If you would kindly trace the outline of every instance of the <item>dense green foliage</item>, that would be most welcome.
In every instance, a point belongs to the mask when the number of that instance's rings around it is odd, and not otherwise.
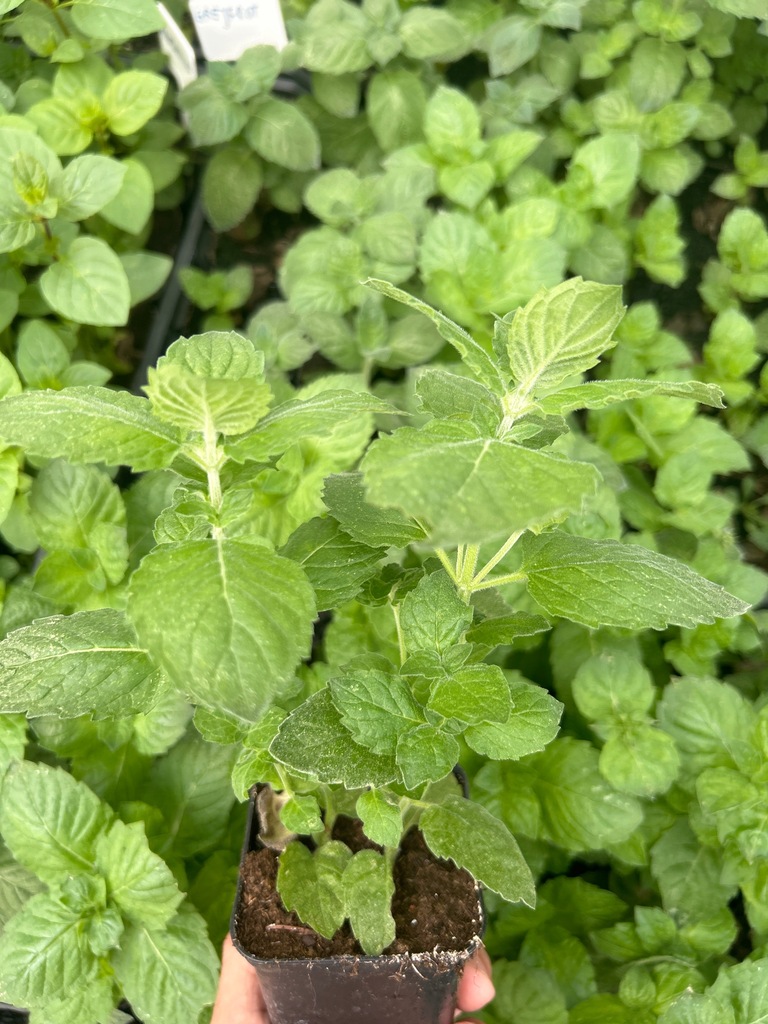
[[[232,65],[213,64],[175,99],[152,38],[159,18],[151,0],[0,0],[0,712],[0,997],[31,1007],[33,1024],[104,1024],[123,995],[147,1024],[205,1020],[231,905],[248,787],[270,782],[281,836],[314,835],[318,849],[288,843],[278,878],[284,902],[324,935],[349,918],[363,948],[377,953],[391,942],[391,865],[404,829],[417,822],[433,850],[465,866],[486,885],[498,997],[485,1014],[489,1024],[759,1024],[768,1003],[766,628],[768,319],[768,28],[764,0],[454,0],[442,5],[392,0],[284,2],[291,42],[283,53],[257,46]],[[190,165],[200,167],[206,216],[225,244],[180,281],[201,314],[154,368],[142,398],[104,386],[125,362],[131,308],[160,288],[171,267],[153,223],[186,194]],[[281,217],[289,244],[274,271],[281,296],[255,309],[247,243]],[[353,855],[328,835],[336,814],[355,813],[382,851]],[[311,72],[311,92],[293,101],[272,94],[278,74],[301,67]],[[448,772],[458,760],[469,773],[473,802],[458,800]]]

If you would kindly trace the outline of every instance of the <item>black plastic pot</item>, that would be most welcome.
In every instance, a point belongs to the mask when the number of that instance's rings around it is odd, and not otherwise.
[[[342,956],[330,958],[271,960],[259,959],[242,946],[238,930],[243,897],[242,867],[247,853],[261,848],[255,786],[251,793],[241,865],[230,929],[234,946],[257,970],[271,1024],[451,1024],[454,1019],[456,989],[464,966],[481,944],[480,934],[463,950],[428,953],[370,956]],[[478,921],[483,922],[483,908],[478,887]]]

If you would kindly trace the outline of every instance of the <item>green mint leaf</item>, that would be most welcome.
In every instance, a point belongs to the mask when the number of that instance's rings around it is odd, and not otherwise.
[[[201,432],[212,431],[227,434],[239,434],[251,429],[265,416],[272,397],[270,389],[264,378],[264,357],[249,340],[230,332],[211,332],[177,340],[149,373],[149,382],[146,388],[155,416],[184,429]]]
[[[637,545],[629,545],[610,540],[598,541],[557,532],[530,539],[524,544],[523,569],[527,576],[529,593],[549,613],[591,626],[610,625],[636,629],[650,628],[663,629],[670,623],[688,627],[742,614],[749,606],[679,562]]]
[[[641,153],[640,144],[636,137],[626,132],[604,134],[581,145],[572,157],[568,174],[569,184],[574,185],[584,203],[590,207],[598,209],[608,209],[623,201],[630,195],[637,181]]]
[[[722,879],[722,862],[720,854],[716,848],[702,845],[685,819],[678,819],[651,848],[651,873],[658,884],[664,908],[670,912],[688,915],[693,920],[700,920],[717,913],[733,896],[736,890],[736,884]]]
[[[254,207],[262,188],[263,174],[261,161],[252,151],[241,145],[232,144],[215,153],[208,161],[203,172],[203,202],[208,219],[217,231],[227,231],[241,223]]]
[[[102,210],[120,192],[126,173],[126,167],[116,160],[107,157],[95,155],[85,155],[76,158],[68,164],[56,186],[56,193],[59,200],[58,215],[66,220],[79,221],[87,218]]]
[[[351,928],[366,955],[378,955],[394,941],[396,933],[395,923],[391,910],[391,903],[394,892],[394,883],[391,870],[383,855],[371,850],[363,850],[354,855],[347,865],[342,879],[346,915],[349,919]]]
[[[49,893],[40,893],[29,900],[18,914],[7,923],[0,938],[0,957],[2,962],[4,995],[19,1005],[42,1006],[54,1001],[64,992],[86,990],[97,976],[97,961],[89,946],[83,919],[78,912],[64,906]]]
[[[204,919],[192,910],[186,909],[161,929],[153,930],[137,925],[127,928],[113,962],[117,978],[133,1010],[147,1024],[185,1024],[198,1019],[203,1008],[212,1003],[215,997],[220,969],[219,959],[208,938]]]
[[[382,846],[397,847],[400,842],[403,826],[402,816],[399,808],[388,801],[382,792],[372,788],[361,795],[356,802],[355,812],[362,822],[364,834],[374,842]]]
[[[63,457],[74,463],[103,462],[108,465],[126,464],[137,471],[166,467],[181,449],[177,431],[155,419],[151,414],[146,401],[126,393],[95,387],[72,387],[60,392],[29,392],[5,399],[0,407],[0,435],[6,443],[20,446],[31,455],[47,458]]]
[[[615,719],[622,720],[626,718],[645,716],[650,710],[655,698],[655,689],[652,676],[639,659],[621,651],[609,651],[589,658],[582,663],[573,678],[572,687],[573,696],[579,712],[589,720],[610,723]]]
[[[135,635],[121,612],[109,608],[44,619],[10,633],[0,644],[0,706],[4,713],[17,711],[30,715],[55,715],[72,719],[91,712],[97,718],[121,717],[146,711],[156,702],[163,687],[163,678],[149,658],[146,651],[138,646]]]
[[[282,684],[291,679],[297,664],[309,651],[315,612],[314,594],[301,569],[295,563],[264,548],[237,540],[201,540],[164,545],[147,556],[131,580],[127,613],[141,641],[156,662],[165,668],[171,680],[193,701],[254,721],[265,711]]]
[[[508,685],[511,698],[511,711],[503,722],[485,721],[466,730],[464,737],[469,746],[477,752],[495,760],[518,759],[541,750],[554,739],[558,732],[563,706],[542,688],[519,680]]]
[[[467,724],[487,722],[506,723],[512,708],[508,683],[503,672],[498,666],[481,664],[467,666],[452,673],[448,678],[439,681],[434,685],[427,705],[429,709],[446,718],[455,718]]]
[[[249,460],[264,461],[272,456],[281,454],[294,444],[307,438],[329,436],[347,421],[359,420],[360,414],[368,412],[393,413],[393,408],[389,404],[367,393],[329,388],[316,394],[303,398],[292,399],[283,403],[268,413],[255,430],[238,439],[228,441],[224,447],[226,454],[235,461],[244,462]]]
[[[356,597],[364,583],[375,574],[385,552],[384,548],[375,548],[352,538],[331,518],[316,518],[298,527],[280,551],[281,555],[294,561],[301,567],[314,588],[319,611],[334,608]]]
[[[542,616],[524,612],[515,612],[507,615],[486,619],[471,626],[466,635],[466,640],[471,643],[493,647],[512,644],[519,637],[533,636],[550,629],[551,624]]]
[[[433,544],[444,546],[504,538],[519,530],[542,527],[573,511],[579,511],[585,498],[595,491],[599,477],[595,468],[585,463],[567,462],[550,455],[478,435],[471,425],[452,421],[435,421],[421,429],[403,428],[374,442],[360,463],[371,502],[397,508],[428,526]]]
[[[96,39],[119,42],[139,36],[161,31],[165,24],[153,0],[74,0],[72,14],[73,21],[78,30]]]
[[[582,372],[594,366],[602,353],[616,343],[612,335],[624,314],[619,286],[602,285],[575,278],[547,290],[542,290],[512,316],[507,332],[507,346],[510,366],[519,392],[528,395],[544,388],[551,389],[573,374]]]
[[[632,380],[611,380],[585,383],[561,390],[540,400],[538,404],[545,413],[564,416],[578,409],[601,409],[621,402],[653,396],[675,397],[691,400],[717,408],[723,408],[723,392],[718,386],[692,381],[675,382]]]
[[[44,271],[40,279],[40,288],[45,299],[57,314],[81,324],[108,326],[122,326],[127,323],[130,307],[130,291],[127,277],[119,258],[105,241],[91,237],[80,237],[75,239],[59,259]]]
[[[14,763],[23,759],[27,740],[27,720],[24,714],[10,714],[4,713],[0,719],[0,780],[4,777],[9,767]],[[0,909],[0,922],[2,919],[2,914]],[[0,899],[0,908],[3,904]]]
[[[207,743],[192,733],[171,749],[167,755],[153,763],[150,779],[153,804],[160,809],[165,819],[165,828],[158,829],[153,841],[153,848],[162,856],[190,857],[214,847],[222,841],[234,799],[229,780],[236,751],[231,747],[224,747]]]
[[[425,532],[396,509],[379,508],[367,502],[362,474],[351,472],[331,475],[326,478],[323,499],[325,505],[347,533],[355,539],[372,547],[383,546],[403,547],[415,541],[424,540]]]
[[[154,208],[155,189],[152,177],[149,171],[140,160],[127,158],[122,163],[125,173],[121,189],[113,199],[98,212],[109,223],[133,235],[141,235],[148,223]],[[129,275],[129,286],[131,286],[131,304],[137,304],[134,284]],[[124,257],[129,254],[120,254],[124,269],[128,272]]]
[[[285,719],[270,747],[270,752],[274,758],[299,774],[326,783],[341,783],[348,789],[360,788],[367,785],[382,786],[399,779],[400,774],[393,756],[375,754],[355,742],[348,730],[344,727],[329,690],[325,689],[311,696]]]
[[[552,742],[542,753],[533,756],[525,765],[541,807],[540,836],[572,851],[596,849],[608,844],[625,841],[636,829],[643,818],[639,803],[631,797],[616,793],[601,777],[598,767],[598,751],[587,742],[565,737]]]
[[[14,915],[18,913],[29,899],[43,888],[42,883],[13,858],[9,850],[0,845],[0,931]]]
[[[453,346],[462,358],[465,364],[492,393],[501,396],[507,392],[506,379],[492,358],[479,343],[460,327],[443,314],[419,299],[383,280],[371,278],[364,282],[367,286],[424,314],[434,323],[441,336]]]
[[[433,650],[440,654],[458,642],[472,621],[472,609],[459,597],[455,586],[442,569],[423,578],[416,587],[405,596],[400,609],[400,624],[406,649],[410,655],[423,650]]]
[[[280,818],[282,823],[289,832],[306,835],[323,830],[323,823],[317,798],[311,795],[294,795],[280,808]]]
[[[318,169],[320,165],[320,140],[314,125],[296,105],[280,99],[264,96],[251,107],[251,118],[244,129],[244,137],[253,150],[265,160],[294,171],[309,171]]]
[[[481,806],[458,797],[448,797],[443,803],[431,806],[423,812],[419,824],[427,844],[436,856],[452,860],[460,867],[464,868],[478,881],[510,902],[522,902],[531,907],[535,906],[535,893],[534,880],[515,840],[504,824]]]
[[[437,782],[451,772],[458,761],[460,750],[459,745],[454,736],[442,732],[433,725],[425,724],[417,726],[402,734],[397,743],[396,758],[407,789],[414,790],[428,782]]]
[[[117,819],[98,839],[95,848],[96,866],[107,881],[108,895],[127,919],[149,928],[162,928],[174,915],[182,898],[172,872],[162,859],[150,850],[142,822],[127,824]]]
[[[148,71],[131,70],[116,74],[105,90],[101,100],[110,130],[113,134],[121,137],[135,134],[159,112],[168,87],[168,80],[162,76]]]
[[[331,679],[328,685],[334,704],[341,716],[342,723],[358,743],[375,754],[393,754],[400,736],[414,725],[423,722],[423,714],[405,681],[393,674],[375,670],[357,670]]]
[[[3,783],[3,798],[0,810],[0,827],[4,840],[16,859],[46,883],[54,884],[71,874],[93,872],[96,843],[110,821],[111,813],[92,791],[64,771],[41,764],[22,762],[10,770]]]
[[[617,729],[607,739],[600,753],[599,768],[602,775],[616,790],[645,798],[650,798],[667,791],[677,776],[680,765],[680,757],[672,737],[649,724],[640,724]]]
[[[512,962],[502,960],[494,962],[493,975],[496,995],[488,1016],[489,1024],[501,1024],[513,1020],[518,1024],[568,1024],[569,1017],[564,993],[551,973],[547,970],[530,966],[519,961]]]
[[[416,390],[424,408],[438,418],[451,418],[468,419],[475,423],[482,432],[490,436],[496,433],[504,414],[499,397],[483,385],[469,378],[435,369],[429,369],[420,375],[416,384]]]
[[[277,887],[284,906],[290,911],[295,911],[301,920],[326,938],[332,938],[346,918],[345,895],[343,877],[346,869],[352,858],[350,849],[341,842],[331,840],[313,852],[299,842],[290,842],[280,857],[277,881]]]

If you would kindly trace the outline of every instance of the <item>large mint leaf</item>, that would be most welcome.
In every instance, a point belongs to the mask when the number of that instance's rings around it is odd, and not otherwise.
[[[424,314],[434,323],[441,336],[453,346],[462,358],[467,367],[472,371],[480,382],[486,385],[493,394],[503,395],[507,389],[505,377],[489,353],[465,331],[443,314],[419,299],[385,281],[372,278],[363,283],[376,290]]]
[[[485,886],[511,902],[522,902],[531,907],[535,906],[535,893],[534,880],[515,840],[504,824],[479,805],[457,797],[449,797],[441,804],[430,806],[421,816],[419,824],[429,848],[439,857],[450,859],[468,871]]]
[[[122,938],[120,949],[114,959],[115,973],[134,1011],[146,1024],[185,1024],[198,1020],[203,1007],[212,1003],[215,997],[220,966],[218,957],[208,938],[205,922],[196,912],[186,908],[161,929],[153,930],[137,925],[129,927]]]
[[[62,770],[45,765],[23,762],[11,769],[3,784],[3,797],[0,809],[0,830],[7,845],[17,860],[45,882],[53,885],[73,873],[93,872],[96,842],[110,820],[111,812],[90,789]]]
[[[424,531],[417,525],[411,522],[397,509],[376,507],[367,501],[362,475],[356,472],[330,475],[326,480],[322,499],[333,516],[350,536],[363,543],[374,546],[390,546],[403,547],[415,541],[424,540]]]
[[[69,387],[61,392],[33,391],[6,398],[0,406],[0,436],[7,444],[18,445],[31,455],[47,458],[63,457],[74,463],[103,462],[109,465],[127,464],[136,471],[166,467],[180,450],[179,431],[153,418],[149,410],[149,403],[135,396],[98,387]]]
[[[127,276],[119,258],[105,241],[90,237],[80,237],[75,239],[63,255],[43,273],[40,279],[40,288],[45,299],[56,313],[77,323],[101,326],[121,326],[126,325],[130,308],[130,290]]]
[[[162,859],[150,850],[142,822],[128,824],[116,819],[107,832],[102,834],[96,842],[96,865],[107,881],[108,895],[125,917],[149,928],[160,928],[173,916],[182,898],[172,872]]]
[[[314,618],[316,614],[314,594],[302,570],[295,563],[263,547],[236,540],[203,540],[164,545],[147,556],[132,578],[127,611],[141,641],[176,684],[193,701],[255,721],[265,711],[282,684],[291,678],[299,660],[309,652]]]
[[[543,388],[553,388],[568,377],[594,366],[602,352],[616,343],[612,336],[623,315],[620,287],[587,282],[575,277],[551,289],[540,291],[526,306],[515,313],[508,328],[507,345],[510,365],[518,388],[525,395]]]
[[[406,682],[398,676],[378,670],[360,670],[347,672],[328,681],[333,702],[341,717],[341,721],[356,741],[375,754],[393,754],[401,734],[424,721],[423,715]]]
[[[29,898],[41,890],[43,886],[33,874],[29,872],[13,858],[9,850],[0,845],[0,931],[13,916],[20,911]]]
[[[27,902],[23,908],[6,926],[0,938],[0,959],[3,981],[3,994],[19,1005],[35,1007],[55,1001],[64,992],[87,988],[97,975],[97,960],[89,948],[87,932],[79,913],[64,906],[47,893],[39,893]]]
[[[396,930],[390,906],[395,889],[391,870],[383,855],[373,850],[361,850],[349,861],[343,875],[343,885],[345,912],[354,933],[365,953],[369,955],[378,955],[395,940]]]
[[[556,532],[529,539],[524,546],[523,566],[531,596],[548,612],[589,626],[608,625],[637,629],[651,628],[660,629],[672,624],[688,627],[742,614],[750,606],[678,561],[636,545],[629,545],[611,540],[595,540]]]
[[[429,782],[437,782],[449,774],[457,762],[460,754],[459,744],[454,736],[442,731],[433,725],[424,723],[417,725],[401,735],[397,743],[396,758],[407,789],[415,790]]]
[[[295,911],[301,920],[326,938],[331,938],[343,923],[346,916],[343,880],[345,869],[350,862],[352,855],[347,845],[337,841],[331,841],[312,852],[300,842],[290,842],[280,857],[277,886],[283,903],[288,910]]]
[[[580,510],[584,499],[595,491],[600,475],[587,463],[567,462],[542,452],[483,437],[468,423],[434,421],[422,429],[403,428],[374,442],[361,463],[370,501],[385,506],[393,505],[430,528],[430,537],[436,545],[472,543],[507,537],[516,531],[545,526],[570,512]]]
[[[319,611],[337,607],[357,596],[364,582],[374,575],[386,549],[373,547],[355,540],[332,518],[316,518],[298,527],[279,553],[301,565],[315,591]]]
[[[263,97],[251,106],[251,118],[244,130],[245,139],[257,154],[266,160],[294,171],[315,171],[320,165],[320,140],[314,125],[295,104],[272,97]]]
[[[694,381],[671,382],[648,380],[609,380],[583,383],[559,391],[545,397],[538,403],[547,414],[564,415],[579,409],[601,409],[621,402],[653,396],[673,397],[686,399],[717,408],[723,408],[723,391],[717,386]]]
[[[253,428],[265,414],[271,401],[271,391],[264,378],[264,357],[250,341],[232,332],[209,332],[204,334],[177,340],[149,374],[149,381],[146,390],[156,416],[181,428],[202,432],[211,430],[226,434],[239,434]]]
[[[399,779],[400,774],[393,756],[375,754],[356,743],[344,725],[331,697],[330,691],[326,689],[313,695],[287,717],[270,747],[270,753],[279,761],[298,773],[325,783],[341,783],[349,789],[361,788],[367,785],[382,786]]]
[[[55,715],[68,719],[92,712],[98,718],[122,717],[147,711],[157,700],[162,687],[162,676],[150,660],[146,651],[138,646],[135,635],[120,611],[104,609],[48,618],[12,632],[0,644],[0,708],[4,712],[23,712],[29,715]]]
[[[240,463],[248,460],[263,461],[274,455],[281,454],[294,444],[309,437],[328,437],[346,421],[359,420],[360,414],[377,412],[390,414],[394,411],[389,404],[367,393],[330,388],[306,398],[291,399],[274,409],[260,422],[255,430],[235,440],[229,440],[225,446],[226,455]]]

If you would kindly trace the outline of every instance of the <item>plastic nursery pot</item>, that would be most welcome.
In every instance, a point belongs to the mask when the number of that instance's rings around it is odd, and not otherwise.
[[[479,888],[475,885],[477,933],[464,949],[376,956],[346,955],[327,958],[285,959],[261,959],[243,946],[241,927],[245,909],[243,868],[247,854],[262,847],[259,837],[259,820],[255,787],[251,792],[248,818],[230,930],[235,947],[256,968],[271,1024],[453,1024],[456,991],[465,963],[479,949],[484,923],[483,909]]]

